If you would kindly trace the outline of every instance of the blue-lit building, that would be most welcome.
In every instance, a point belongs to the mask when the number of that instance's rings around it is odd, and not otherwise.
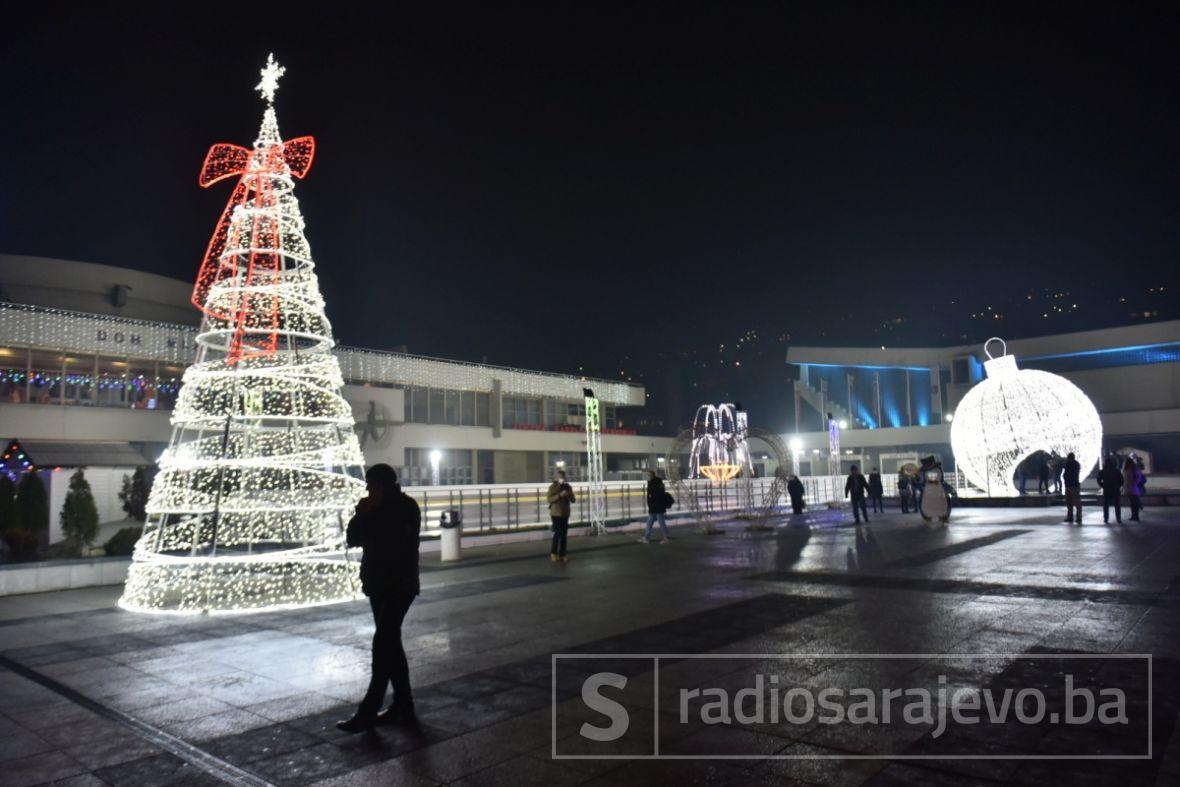
[[[842,468],[854,463],[879,467],[888,472],[920,455],[937,454],[947,467],[953,467],[948,428],[957,404],[971,387],[984,378],[982,343],[964,346],[908,348],[880,347],[791,347],[785,359],[797,372],[794,384],[795,435],[802,447],[805,471],[821,472],[819,467],[808,468],[807,461],[828,463],[827,413],[847,425],[841,435]],[[1102,418],[1106,450],[1133,449],[1146,457],[1156,473],[1180,473],[1180,321],[1166,321],[1129,326],[1008,341],[1008,353],[1016,356],[1019,367],[1058,373],[1078,385],[1093,401]]]

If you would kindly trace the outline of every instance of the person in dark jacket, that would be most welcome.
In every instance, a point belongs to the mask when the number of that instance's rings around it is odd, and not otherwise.
[[[805,505],[804,500],[805,490],[804,486],[798,476],[793,474],[790,478],[787,485],[787,491],[791,501],[793,514],[802,514]]]
[[[370,729],[377,724],[414,724],[415,718],[407,658],[401,640],[401,625],[413,601],[420,591],[418,558],[421,516],[418,504],[401,490],[395,469],[386,464],[376,464],[366,472],[367,496],[358,503],[355,514],[347,526],[346,539],[349,547],[360,547],[363,551],[360,569],[362,590],[369,599],[375,623],[372,650],[371,681],[354,717],[336,724],[339,729],[352,733]],[[393,702],[386,711],[380,712],[389,685],[393,688]]]
[[[1103,493],[1103,510],[1104,522],[1109,523],[1110,508],[1113,506],[1116,518],[1116,522],[1121,523],[1121,491],[1124,484],[1124,477],[1118,466],[1117,460],[1112,456],[1107,458],[1099,475],[1098,481]]]
[[[868,478],[868,484],[869,496],[872,502],[874,513],[884,513],[883,498],[883,485],[881,475],[878,468],[874,467]]]
[[[904,470],[900,470],[898,474],[897,485],[901,509],[902,514],[909,513],[910,503],[912,495],[911,480]]]
[[[666,543],[670,540],[666,523],[666,512],[668,507],[667,494],[664,483],[658,476],[655,471],[649,469],[646,493],[646,499],[648,514],[644,534],[639,540],[643,543],[648,543],[651,537],[653,526],[658,518],[662,533],[661,544]]]
[[[1063,467],[1063,480],[1065,492],[1064,494],[1067,507],[1066,523],[1075,523],[1075,508],[1076,510],[1076,524],[1082,525],[1082,512],[1080,492],[1080,475],[1081,467],[1079,462],[1075,459],[1075,454],[1071,452],[1067,455]]]
[[[868,522],[867,509],[865,498],[869,488],[864,476],[859,471],[857,466],[853,465],[850,469],[850,473],[846,481],[845,496],[850,497],[856,523],[861,523],[861,514],[863,513],[865,522]]]
[[[1131,511],[1130,521],[1140,521],[1141,499],[1143,488],[1144,476],[1133,457],[1127,456],[1123,465],[1124,488],[1127,495]]]
[[[571,504],[575,502],[575,496],[571,485],[567,483],[567,478],[564,470],[558,469],[552,482],[547,491],[547,500],[552,523],[551,560],[555,562],[568,562],[567,548],[568,530],[569,519],[571,514]]]
[[[1048,460],[1044,453],[1038,455],[1037,463],[1038,481],[1038,493],[1045,494],[1049,494],[1051,490],[1050,483],[1050,468]]]

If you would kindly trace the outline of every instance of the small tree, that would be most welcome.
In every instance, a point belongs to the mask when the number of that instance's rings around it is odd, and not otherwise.
[[[16,494],[16,488],[6,472],[0,471],[0,534],[21,528],[21,522],[15,498]]]
[[[144,467],[137,467],[132,476],[124,475],[121,490],[118,494],[119,498],[122,502],[123,509],[131,519],[141,522],[146,520],[146,507],[149,491]]]
[[[71,477],[69,486],[60,515],[60,520],[67,543],[74,552],[80,552],[83,547],[91,544],[98,534],[99,516],[90,485],[84,475],[83,468],[78,468]]]
[[[23,475],[17,486],[16,504],[21,527],[35,536],[39,544],[46,545],[48,540],[49,514],[47,489],[36,472],[28,472]]]

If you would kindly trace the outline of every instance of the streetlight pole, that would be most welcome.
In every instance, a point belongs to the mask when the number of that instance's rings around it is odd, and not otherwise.
[[[434,487],[440,485],[440,470],[441,452],[436,449],[431,451],[430,456],[432,478],[431,482]]]

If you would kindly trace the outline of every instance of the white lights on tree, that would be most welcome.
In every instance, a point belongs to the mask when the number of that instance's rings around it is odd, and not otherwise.
[[[342,377],[293,186],[309,169],[315,145],[309,136],[285,142],[279,136],[272,98],[283,69],[270,58],[258,88],[267,103],[259,136],[251,151],[234,145],[215,145],[206,159],[200,184],[241,176],[211,242],[194,291],[194,302],[204,313],[195,363],[188,368],[172,419],[173,437],[162,457],[147,507],[149,517],[136,549],[120,605],[130,610],[181,613],[246,611],[339,602],[359,596],[356,565],[345,559],[343,530],[356,502],[364,494],[363,461],[350,408],[341,395]]]
[[[748,478],[753,476],[753,467],[748,447],[748,427],[747,414],[732,403],[700,406],[694,418],[690,459],[690,478],[704,477],[723,484],[743,473]]]
[[[1093,404],[1077,386],[1063,377],[1043,371],[1017,369],[1015,357],[1006,354],[1006,345],[1001,339],[991,338],[985,344],[987,378],[972,388],[960,402],[951,421],[951,443],[957,467],[971,483],[992,496],[1015,496],[1019,493],[1012,479],[1018,465],[1035,452],[1042,451],[1063,456],[1074,453],[1085,477],[1101,457],[1102,423]],[[987,347],[993,342],[999,342],[1003,349],[1000,357],[993,357]]]

